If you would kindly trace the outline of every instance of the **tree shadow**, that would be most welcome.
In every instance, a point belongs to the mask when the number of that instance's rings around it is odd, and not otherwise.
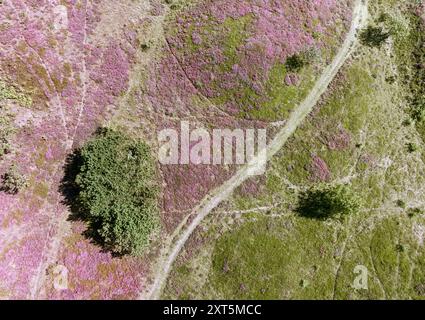
[[[80,221],[84,220],[84,211],[81,207],[81,204],[78,199],[80,189],[75,180],[80,170],[82,164],[81,151],[78,149],[72,153],[67,156],[64,167],[64,175],[60,184],[59,190],[63,197],[63,203],[70,208],[71,214],[68,219],[70,221]]]
[[[64,174],[59,187],[59,191],[63,197],[62,203],[68,207],[71,212],[67,220],[72,222],[79,221],[83,222],[87,225],[87,229],[81,234],[93,244],[100,247],[103,253],[109,253],[116,257],[122,257],[122,255],[115,252],[109,247],[107,245],[100,236],[97,230],[99,230],[101,226],[100,220],[97,220],[87,214],[87,209],[85,209],[83,204],[80,202],[79,197],[81,190],[76,181],[76,179],[81,169],[83,163],[81,155],[81,150],[77,149],[72,153],[67,156],[64,167]]]
[[[323,194],[308,191],[300,194],[299,196],[298,205],[294,211],[300,216],[309,219],[324,221],[329,218],[329,213],[331,209],[328,202],[323,200]]]
[[[332,187],[326,186],[327,187],[315,188],[301,192],[298,197],[298,205],[295,209],[295,212],[301,217],[320,221],[335,220],[342,223],[345,222],[347,217],[357,212],[362,205],[356,196],[343,186]]]

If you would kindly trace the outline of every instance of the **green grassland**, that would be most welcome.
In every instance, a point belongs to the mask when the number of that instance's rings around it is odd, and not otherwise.
[[[410,103],[412,94],[411,82],[406,81],[406,73],[413,70],[403,70],[417,45],[399,45],[397,41],[416,41],[415,34],[418,30],[407,10],[408,1],[371,1],[371,24],[389,28],[387,20],[399,28],[381,48],[359,47],[333,84],[330,93],[326,94],[313,113],[297,131],[284,148],[270,163],[266,176],[253,182],[263,186],[257,195],[248,195],[240,190],[208,219],[177,262],[163,294],[163,298],[182,299],[211,298],[246,299],[425,299],[425,249],[424,245],[425,223],[423,186],[425,181],[424,146],[419,126],[412,120]],[[294,212],[300,192],[317,183],[311,176],[310,169],[313,157],[319,157],[326,163],[330,173],[328,183],[346,183],[362,199],[363,209],[343,219],[322,221],[300,217]],[[356,278],[355,267],[360,265],[368,269],[368,289],[354,289],[353,285]],[[325,141],[343,129],[350,138],[343,148],[330,148]],[[196,239],[204,239],[198,246]],[[386,15],[386,20],[382,21],[382,14]]]
[[[202,260],[195,259],[189,263],[176,269],[175,276],[167,289],[166,297],[181,298],[268,299],[343,299],[418,298],[423,297],[423,290],[421,286],[425,280],[424,265],[424,253],[415,240],[408,232],[417,221],[401,216],[382,217],[378,214],[361,222],[351,222],[351,226],[336,224],[325,224],[317,221],[290,216],[286,217],[260,217],[248,219],[241,227],[234,231],[225,233],[217,242],[213,248],[207,249],[208,253],[202,253],[204,260],[209,259],[209,269],[203,270],[199,265]],[[352,288],[357,275],[354,271],[357,265],[365,266],[369,271],[368,290]]]

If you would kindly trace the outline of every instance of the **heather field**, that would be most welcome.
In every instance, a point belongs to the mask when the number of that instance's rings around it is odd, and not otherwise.
[[[422,133],[411,119],[409,102],[413,100],[409,87],[422,67],[406,59],[423,56],[423,44],[417,43],[419,34],[423,32],[424,6],[403,1],[382,1],[370,3],[371,24],[394,30],[392,38],[382,48],[359,47],[341,71],[305,123],[296,132],[279,155],[270,161],[266,177],[257,178],[247,183],[258,187],[254,196],[244,185],[224,204],[202,223],[179,259],[166,286],[163,298],[194,299],[205,298],[240,299],[424,299],[424,201],[422,192],[425,174]],[[321,183],[346,184],[362,199],[362,208],[356,214],[331,221],[323,221],[300,216],[297,210],[300,192]],[[353,281],[356,277],[355,268],[359,264],[369,269],[368,290],[353,288]]]
[[[0,299],[255,299],[423,299],[425,295],[425,212],[423,187],[425,180],[425,46],[425,2],[409,0],[127,0],[3,0],[0,9]],[[268,160],[265,174],[247,179],[244,164],[164,164],[159,160],[160,144],[157,133],[165,129],[183,133],[182,120],[190,123],[189,128],[267,130],[267,142],[271,146],[288,129],[287,138]],[[328,198],[324,197],[309,203],[308,212],[302,211],[302,200],[313,193],[332,192],[344,199],[320,209],[321,216],[314,216],[315,205]],[[360,265],[368,270],[368,289],[353,289],[354,269]],[[188,150],[193,151],[198,143],[189,141]],[[324,220],[336,205],[335,216]],[[343,184],[345,189],[332,189]]]

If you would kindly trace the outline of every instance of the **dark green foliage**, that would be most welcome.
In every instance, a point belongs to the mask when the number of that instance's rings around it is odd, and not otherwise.
[[[407,146],[407,150],[409,153],[413,153],[419,150],[417,149],[419,148],[417,144],[413,143],[408,143]]]
[[[158,215],[157,202],[158,188],[156,184],[156,172],[150,149],[145,143],[134,140],[118,132],[108,129],[101,129],[94,140],[89,142],[81,149],[80,158],[81,167],[75,181],[80,190],[78,197],[79,202],[85,212],[85,217],[106,247],[119,254],[141,254],[148,244],[152,233],[158,227]]]
[[[379,47],[390,37],[390,33],[388,32],[384,32],[382,28],[380,27],[374,27],[370,26],[361,32],[360,37],[360,41],[365,45],[371,47]]]
[[[299,214],[305,217],[319,219],[325,219],[352,214],[359,210],[360,206],[360,201],[356,195],[354,195],[348,187],[344,185],[330,186],[332,185],[320,185],[322,186],[312,188],[309,190],[301,194],[299,200],[299,206],[297,210]]]
[[[146,51],[148,51],[151,47],[150,43],[144,43],[140,44],[140,46],[141,50],[145,52]]]
[[[405,209],[407,205],[406,205],[405,201],[404,201],[400,199],[396,201],[397,208],[398,207],[404,209]]]
[[[17,165],[12,165],[2,177],[2,184],[1,189],[7,193],[11,194],[15,194],[27,186],[27,184],[26,177],[19,172],[16,166]]]
[[[396,247],[396,251],[400,253],[403,253],[405,250],[404,246],[400,244],[397,244]]]
[[[289,72],[299,72],[306,64],[306,62],[303,56],[295,54],[287,58],[285,65]]]
[[[418,216],[423,214],[423,210],[420,208],[409,208],[407,211],[407,215],[411,218]]]
[[[411,119],[405,119],[404,121],[403,119],[402,125],[405,127],[407,127],[411,125],[412,123]]]

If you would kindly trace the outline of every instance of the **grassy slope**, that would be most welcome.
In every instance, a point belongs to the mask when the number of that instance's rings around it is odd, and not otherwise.
[[[238,118],[268,121],[278,121],[286,118],[294,106],[298,104],[306,97],[326,63],[335,53],[340,42],[336,35],[320,34],[315,35],[324,43],[321,47],[302,69],[296,72],[289,72],[284,63],[274,63],[264,84],[265,95],[257,93],[249,84],[240,82],[238,88],[223,90],[220,86],[224,74],[232,72],[232,67],[240,62],[240,49],[253,34],[253,19],[250,14],[237,19],[227,17],[223,23],[207,25],[201,28],[195,28],[193,24],[188,27],[188,33],[183,48],[177,49],[177,56],[187,59],[189,53],[196,55],[199,50],[211,47],[211,39],[220,43],[223,50],[224,61],[217,67],[218,78],[208,85],[211,89],[220,93],[215,97],[210,99],[213,104],[220,107],[233,100],[239,101],[239,105],[243,107],[238,114]],[[168,36],[174,35],[176,29],[171,19],[183,12],[190,10],[191,6],[200,2],[194,0],[190,0],[183,6],[184,0],[180,0],[174,5],[168,18],[171,22],[167,31]],[[286,85],[285,80],[287,75],[298,76],[298,85]],[[193,31],[200,31],[202,44],[195,44],[191,36]],[[342,21],[338,21],[338,32],[342,34],[346,31]],[[251,108],[259,102],[263,100],[261,108]],[[196,83],[197,89],[204,89],[204,84]],[[260,52],[264,48],[258,48]],[[199,97],[194,97],[195,101]]]
[[[422,160],[423,144],[414,125],[402,124],[409,116],[406,104],[406,84],[399,72],[400,54],[398,46],[391,43],[379,49],[360,48],[350,65],[345,68],[334,92],[324,100],[321,106],[303,127],[298,130],[281,155],[274,159],[268,170],[264,192],[253,198],[238,193],[228,205],[230,211],[274,205],[273,209],[263,212],[253,209],[252,213],[244,215],[222,212],[204,225],[210,228],[199,236],[218,240],[209,242],[180,261],[168,283],[164,296],[170,298],[257,298],[261,299],[300,298],[424,298],[425,270],[425,249],[420,244],[425,223],[423,214],[409,217],[412,208],[424,208],[423,184],[425,167]],[[345,221],[321,222],[298,218],[292,212],[297,192],[312,183],[308,169],[313,154],[326,161],[331,173],[331,180],[348,182],[364,199],[365,209]],[[378,1],[373,3],[377,23],[380,13],[385,12],[400,22],[406,32],[413,32],[405,14],[405,1]],[[343,150],[331,150],[322,142],[324,137],[338,125],[351,135],[350,144]],[[365,265],[369,271],[369,290],[356,290],[351,287],[356,276],[353,272],[356,265]],[[418,151],[410,153],[405,145],[412,142],[420,146]]]

